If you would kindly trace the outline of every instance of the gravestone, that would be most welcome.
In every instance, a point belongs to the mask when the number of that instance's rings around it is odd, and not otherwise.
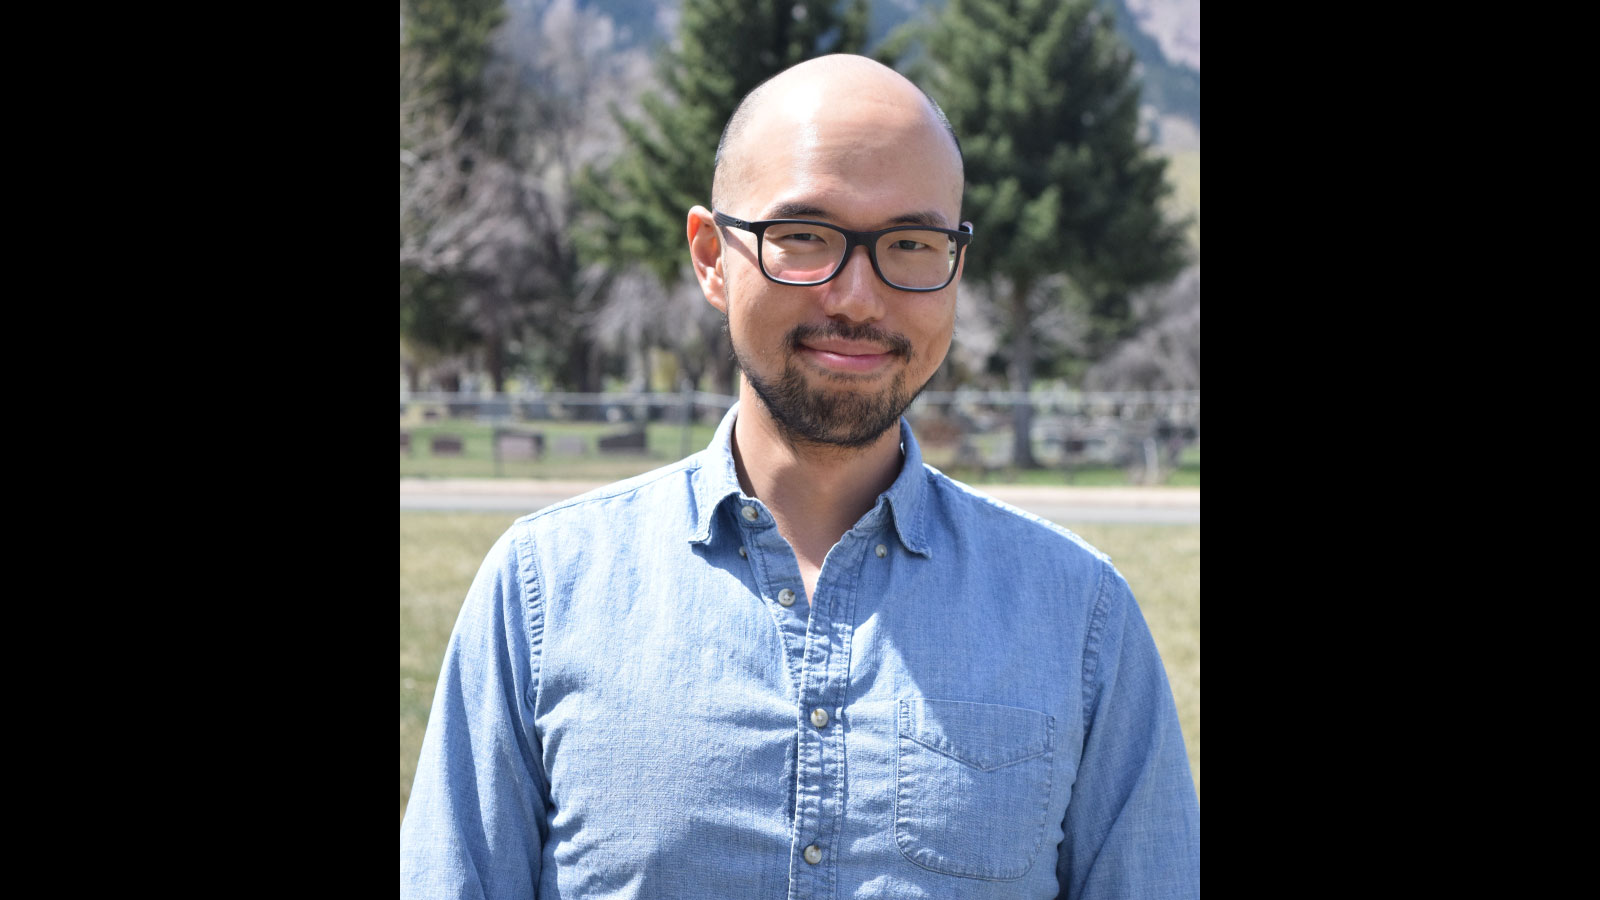
[[[497,430],[495,434],[495,452],[497,460],[530,460],[538,458],[544,451],[544,440],[542,434],[535,432],[526,432],[510,430]]]
[[[462,440],[459,436],[448,434],[437,434],[431,440],[431,451],[434,456],[461,456],[463,452]]]
[[[599,450],[603,454],[640,454],[646,451],[646,432],[642,430],[635,430],[622,433],[603,436],[598,439]]]

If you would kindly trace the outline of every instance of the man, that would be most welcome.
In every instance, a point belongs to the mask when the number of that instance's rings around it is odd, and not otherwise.
[[[901,414],[943,361],[952,337],[955,296],[970,225],[959,221],[963,166],[954,136],[930,100],[900,75],[863,57],[831,56],[796,65],[752,92],[727,126],[709,208],[690,209],[686,226],[692,265],[709,302],[724,314],[744,379],[739,400],[704,453],[520,519],[490,553],[471,590],[448,649],[402,833],[402,894],[407,897],[718,898],[1154,898],[1198,896],[1198,806],[1172,701],[1156,650],[1125,582],[1104,557],[1064,530],[980,495],[927,467]]]

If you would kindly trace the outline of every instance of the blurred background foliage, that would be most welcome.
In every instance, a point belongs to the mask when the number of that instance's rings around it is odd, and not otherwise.
[[[810,57],[837,52],[866,53],[908,74],[944,107],[962,141],[968,180],[962,215],[977,225],[959,301],[956,344],[930,388],[990,387],[1026,392],[1043,382],[1087,390],[1191,390],[1199,388],[1199,0],[433,0],[402,0],[400,28],[400,355],[403,391],[700,390],[733,395],[736,375],[720,317],[702,298],[688,267],[683,221],[688,207],[709,202],[713,156],[722,125],[744,93],[774,73]],[[1029,468],[1030,441],[1015,440],[1016,466]],[[1017,406],[1016,435],[1027,435],[1029,406]]]

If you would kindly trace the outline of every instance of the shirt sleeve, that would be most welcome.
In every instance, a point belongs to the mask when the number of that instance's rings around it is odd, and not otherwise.
[[[1199,806],[1171,691],[1153,639],[1124,579],[1107,563],[1086,644],[1084,668],[1085,731],[1079,769],[1065,817],[1057,872],[1063,898],[1074,900],[1160,900],[1199,897]]]
[[[499,540],[482,565],[470,589],[451,636],[436,689],[400,837],[401,898],[492,900],[537,897],[543,845],[547,836],[548,785],[533,713],[542,633],[542,608],[531,561],[521,564],[515,528]]]

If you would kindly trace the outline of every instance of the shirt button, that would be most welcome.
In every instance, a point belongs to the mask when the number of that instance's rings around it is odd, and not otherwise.
[[[796,594],[790,589],[786,588],[781,590],[778,596],[778,601],[781,606],[788,607],[794,605]]]
[[[887,553],[886,545],[880,544],[875,547],[876,556],[879,558],[885,557]]]
[[[758,513],[753,506],[746,506],[742,508],[742,516],[748,521],[755,521],[758,517]]]
[[[815,843],[806,847],[803,852],[805,860],[810,864],[816,864],[820,862],[822,855],[822,851]]]
[[[821,708],[815,708],[810,715],[810,720],[814,726],[820,729],[826,727],[829,721],[829,716],[826,710]]]
[[[741,546],[738,551],[741,558],[747,558],[747,551],[745,547]]]

